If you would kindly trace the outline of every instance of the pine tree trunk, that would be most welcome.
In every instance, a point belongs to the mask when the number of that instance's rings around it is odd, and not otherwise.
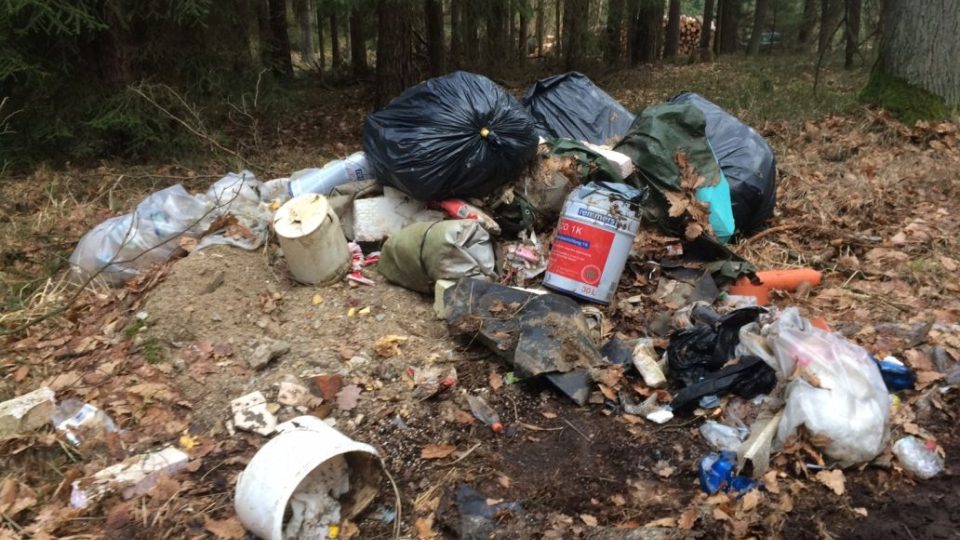
[[[521,61],[525,59],[529,52],[528,42],[530,37],[529,30],[529,4],[528,0],[518,0],[519,20],[518,45],[518,56]]]
[[[485,61],[492,66],[502,65],[509,49],[509,0],[490,0],[487,9],[487,29],[486,42],[487,46]]]
[[[537,57],[544,55],[543,54],[545,27],[545,10],[544,8],[545,0],[537,0],[536,9],[536,29],[537,51]]]
[[[299,47],[302,61],[307,64],[312,64],[314,52],[313,39],[313,14],[310,8],[313,0],[294,0],[294,11],[299,29],[299,36],[300,40]]]
[[[458,68],[461,66],[462,46],[461,37],[463,0],[450,0],[450,26],[451,30],[449,62],[453,67]]]
[[[316,17],[317,37],[317,41],[319,52],[319,66],[321,75],[326,66],[326,59],[324,37],[324,30],[325,14],[322,2],[318,2],[316,6]]]
[[[284,78],[292,78],[293,70],[290,52],[290,44],[287,26],[286,9],[286,0],[269,0],[270,41],[268,54],[269,58],[268,67],[278,76]]]
[[[738,47],[737,40],[738,32],[739,0],[720,0],[719,4],[718,39],[717,54],[736,54]]]
[[[392,99],[416,81],[413,67],[413,35],[412,22],[413,18],[408,0],[380,0],[378,11],[379,16],[377,49],[375,106],[379,108],[384,106]]]
[[[365,12],[362,7],[352,6],[350,10],[349,21],[351,52],[351,59],[352,69],[354,76],[359,77],[363,76],[368,71],[366,40],[364,29],[363,19]]]
[[[940,98],[950,107],[960,106],[960,31],[960,8],[956,0],[921,1],[913,0],[885,0],[881,15],[882,33],[880,47],[879,75],[897,79],[924,90]]]
[[[445,45],[443,8],[441,0],[424,0],[424,16],[429,64],[429,72],[432,77],[441,76],[445,71]]]
[[[479,29],[481,17],[481,4],[475,0],[465,0],[461,31],[465,63],[469,66],[475,66],[479,61],[480,54],[479,37]]]
[[[566,71],[577,69],[582,65],[585,55],[586,37],[589,21],[589,0],[566,0],[563,15],[564,39],[563,48]]]
[[[704,5],[704,9],[699,46],[701,53],[701,59],[705,60],[704,56],[709,57],[711,49],[712,31],[712,27],[714,23],[715,7],[714,0],[705,0]]]
[[[748,55],[758,55],[760,51],[761,41],[764,30],[767,8],[767,0],[756,0],[755,4],[755,8],[753,26],[747,52]]]
[[[334,3],[330,5],[329,19],[331,38],[331,65],[334,70],[338,70],[342,64],[342,60],[339,37],[339,29],[337,7]]]
[[[606,63],[612,65],[618,62],[622,53],[622,35],[625,7],[626,7],[625,0],[609,0],[608,13],[606,25],[606,46],[604,52],[604,59]]]
[[[626,11],[626,17],[628,22],[627,35],[627,54],[630,65],[636,65],[639,61],[638,50],[636,45],[640,31],[640,22],[639,18],[640,4],[641,0],[627,0]]]
[[[845,39],[846,43],[845,50],[845,60],[844,67],[849,70],[854,68],[855,57],[859,52],[859,45],[862,4],[861,0],[846,0],[845,29]]]
[[[639,10],[636,17],[637,23],[637,31],[635,36],[631,58],[633,63],[653,63],[657,61],[658,41],[658,35],[662,27],[663,9],[662,0],[641,0]]]
[[[803,50],[808,48],[812,40],[813,32],[817,22],[817,0],[804,0],[804,7],[801,24],[798,34],[798,48]]]
[[[818,56],[823,57],[829,53],[835,33],[842,20],[844,0],[821,0],[821,11],[820,32],[818,42]]]
[[[666,30],[664,52],[664,58],[672,58],[678,55],[680,39],[680,30],[681,4],[680,0],[670,0]]]
[[[562,4],[563,0],[555,0],[555,25],[554,48],[556,56],[559,60],[563,52],[563,44],[561,31],[563,30],[562,25]]]

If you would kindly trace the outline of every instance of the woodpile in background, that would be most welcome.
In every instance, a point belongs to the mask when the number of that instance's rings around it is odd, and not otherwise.
[[[680,40],[678,53],[681,55],[688,55],[693,53],[699,47],[699,43],[701,32],[702,22],[699,18],[683,15],[682,14],[680,22]]]

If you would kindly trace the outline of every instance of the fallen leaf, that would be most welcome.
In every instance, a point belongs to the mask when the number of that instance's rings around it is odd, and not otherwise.
[[[190,450],[196,446],[198,442],[198,438],[196,436],[192,436],[188,433],[183,433],[179,439],[179,443],[180,447],[186,450]]]
[[[345,411],[349,411],[353,409],[357,406],[361,389],[359,386],[352,384],[343,387],[336,395],[336,401],[338,408]]]
[[[958,265],[957,261],[949,257],[941,256],[940,261],[942,267],[949,272],[954,272],[958,269]]]
[[[742,496],[741,501],[742,505],[741,507],[743,511],[750,511],[754,509],[758,506],[760,499],[760,493],[758,489],[753,489]]]
[[[424,540],[434,537],[434,532],[432,529],[434,518],[433,514],[416,519],[415,525],[417,536],[420,540]]]
[[[7,478],[0,487],[0,513],[11,518],[15,517],[21,512],[35,505],[37,501],[35,494],[31,488],[24,484],[20,483],[12,478]]]
[[[497,480],[499,485],[505,489],[509,489],[511,486],[511,479],[508,477],[504,475],[499,475]]]
[[[456,451],[456,446],[445,444],[431,444],[422,448],[421,453],[421,459],[442,459],[450,456],[454,452]]]
[[[544,418],[551,419],[555,419],[559,416],[556,413],[547,411],[545,411],[541,413]]]
[[[917,371],[916,374],[917,385],[921,388],[925,387],[934,382],[944,378],[944,374],[939,372],[931,371]]]
[[[458,409],[454,411],[454,420],[458,423],[462,424],[471,425],[476,423],[476,419],[468,412],[464,410]]]
[[[23,381],[27,376],[29,372],[29,367],[25,365],[17,369],[13,376],[14,383],[19,383]]]
[[[396,335],[389,335],[378,338],[373,347],[376,354],[383,358],[388,358],[401,355],[400,345],[409,340],[409,337]]]
[[[780,493],[779,485],[777,477],[779,473],[775,470],[770,470],[763,476],[763,480],[764,486],[770,493],[776,494]]]
[[[610,496],[610,500],[615,506],[620,507],[624,506],[626,503],[624,496],[619,494],[614,495]]]
[[[730,516],[719,508],[714,508],[713,512],[712,514],[715,520],[722,521],[730,521]]]
[[[854,513],[855,513],[863,517],[867,517],[868,516],[868,512],[866,508],[862,507],[856,507],[858,508],[853,508]]]
[[[489,375],[489,385],[493,391],[497,391],[501,389],[503,385],[503,379],[501,375],[494,371],[491,371]]]
[[[815,477],[817,481],[818,481],[830,488],[837,496],[845,494],[845,477],[842,470],[838,469],[818,472]]]
[[[689,222],[686,227],[684,234],[687,240],[694,240],[701,236],[704,230],[702,225],[696,222]]]
[[[666,517],[645,524],[643,527],[646,528],[659,528],[664,527],[669,528],[673,528],[677,527],[677,520],[672,517]]]
[[[314,305],[318,305],[322,304],[324,300],[322,296],[319,294],[314,294],[311,300],[312,304]]]
[[[594,527],[598,526],[598,522],[597,518],[591,515],[587,514],[580,514],[579,517],[587,526]]]
[[[617,396],[615,392],[611,388],[606,385],[602,384],[598,384],[598,387],[603,395],[609,400],[615,402],[617,401]]]
[[[671,467],[668,462],[660,459],[657,463],[654,469],[659,476],[663,478],[669,478],[674,473],[675,469],[672,465]]]
[[[187,252],[189,253],[194,251],[198,245],[198,241],[196,238],[184,235],[178,239],[178,245]]]
[[[699,511],[695,508],[689,508],[681,514],[681,516],[678,522],[678,528],[685,530],[691,530],[699,517]]]
[[[322,374],[311,377],[311,381],[316,387],[324,401],[328,402],[333,401],[342,388],[343,384],[342,376],[338,375],[334,375]]]
[[[205,517],[204,524],[204,528],[211,533],[218,539],[234,539],[238,540],[246,537],[246,531],[239,521],[236,517],[232,517],[222,520],[216,520]]]

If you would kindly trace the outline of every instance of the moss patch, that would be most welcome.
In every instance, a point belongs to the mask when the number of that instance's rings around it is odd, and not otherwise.
[[[919,87],[912,85],[901,79],[882,73],[879,69],[875,69],[860,96],[862,101],[882,107],[890,111],[907,124],[911,125],[918,120],[938,120],[950,118],[952,112],[943,99]]]

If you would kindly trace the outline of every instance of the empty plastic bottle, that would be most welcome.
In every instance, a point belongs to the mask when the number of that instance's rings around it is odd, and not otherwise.
[[[929,479],[940,473],[943,469],[944,464],[943,459],[936,451],[936,445],[931,441],[924,441],[912,436],[907,436],[898,440],[891,449],[905,469],[921,479]]]
[[[491,430],[497,433],[501,433],[504,429],[497,412],[481,397],[467,394],[467,398],[471,411],[476,418],[491,428]]]
[[[343,159],[330,162],[322,168],[304,169],[291,175],[288,188],[291,197],[296,197],[303,194],[312,193],[327,195],[336,187],[347,183],[373,179],[374,174],[363,152],[357,152]]]

